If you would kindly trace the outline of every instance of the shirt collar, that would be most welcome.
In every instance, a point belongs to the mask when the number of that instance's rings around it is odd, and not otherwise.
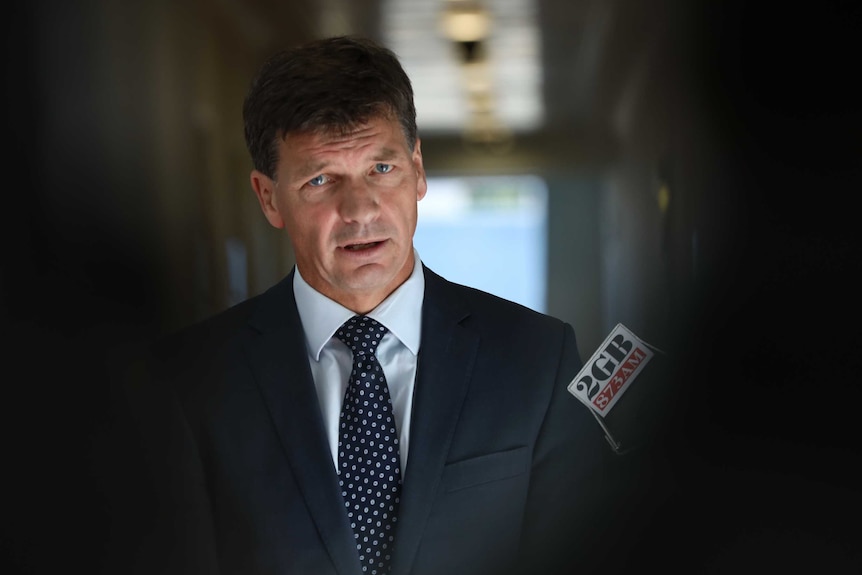
[[[414,248],[414,268],[407,280],[403,283],[367,315],[380,322],[408,348],[414,355],[418,354],[420,344],[421,324],[421,314],[425,284],[421,261],[417,252]],[[322,350],[339,327],[356,313],[313,289],[302,277],[299,271],[296,267],[293,282],[295,299],[304,332],[309,354],[317,362]]]

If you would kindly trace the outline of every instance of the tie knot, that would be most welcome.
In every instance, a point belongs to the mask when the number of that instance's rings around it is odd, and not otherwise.
[[[370,317],[357,315],[352,317],[337,330],[335,335],[350,348],[354,355],[374,354],[382,338],[388,331],[386,327]]]

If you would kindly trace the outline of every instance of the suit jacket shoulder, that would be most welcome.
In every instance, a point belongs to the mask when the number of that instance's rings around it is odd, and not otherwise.
[[[301,334],[301,325],[292,292],[293,273],[290,273],[278,283],[261,294],[248,299],[212,316],[167,335],[155,342],[150,348],[149,353],[155,374],[164,380],[175,380],[174,385],[193,385],[207,371],[223,370],[229,360],[236,359],[236,352],[256,335],[269,329],[291,330]]]
[[[458,302],[473,315],[476,326],[487,331],[510,333],[514,331],[532,332],[533,330],[559,332],[564,329],[565,323],[559,319],[537,311],[520,304],[481,290],[446,280],[425,266],[426,288],[426,298],[429,294],[434,302],[436,293],[441,293],[441,299]]]

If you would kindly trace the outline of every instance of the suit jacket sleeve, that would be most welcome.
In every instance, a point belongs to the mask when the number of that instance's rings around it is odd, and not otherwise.
[[[151,355],[129,366],[118,383],[114,404],[115,420],[104,454],[114,462],[111,485],[112,535],[105,563],[104,573],[176,575],[219,574],[210,501],[199,454],[186,420],[173,389],[166,385],[157,363]]]
[[[519,573],[566,573],[599,570],[605,558],[605,542],[609,540],[613,494],[610,482],[614,455],[608,445],[603,442],[600,429],[589,410],[567,391],[568,384],[582,367],[573,329],[565,323],[555,384],[535,448],[523,532],[521,562],[518,567]]]

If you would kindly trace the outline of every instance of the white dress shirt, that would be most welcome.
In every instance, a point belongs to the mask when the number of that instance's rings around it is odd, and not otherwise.
[[[389,330],[380,342],[376,355],[385,375],[391,398],[399,440],[401,472],[405,476],[408,453],[410,423],[421,331],[421,313],[424,295],[424,275],[418,253],[414,250],[414,268],[409,278],[373,310],[366,315],[380,322]],[[334,465],[337,470],[340,413],[352,365],[352,353],[343,342],[334,337],[336,330],[355,313],[313,289],[295,269],[293,285],[296,302],[306,341],[308,357]]]

